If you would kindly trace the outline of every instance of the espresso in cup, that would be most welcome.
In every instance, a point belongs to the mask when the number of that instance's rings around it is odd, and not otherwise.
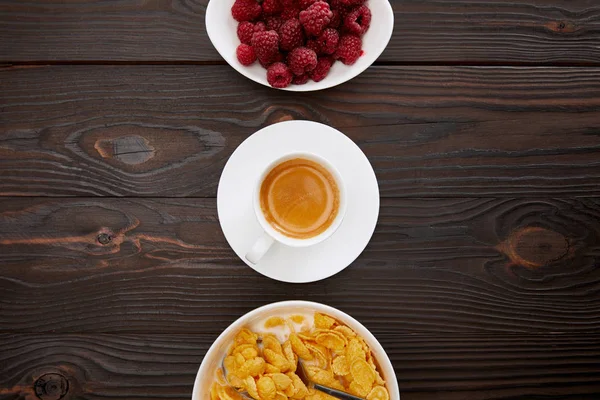
[[[288,237],[296,239],[308,239],[319,235],[327,230],[335,220],[340,208],[340,191],[337,183],[332,173],[318,162],[303,158],[294,158],[282,162],[271,169],[261,183],[259,197],[261,210],[266,221],[275,230]]]

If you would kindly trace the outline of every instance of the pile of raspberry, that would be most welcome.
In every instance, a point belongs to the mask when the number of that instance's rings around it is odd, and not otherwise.
[[[267,79],[270,85],[276,88],[284,88],[292,84],[300,85],[312,80],[318,82],[325,78],[334,62],[338,60],[347,65],[353,65],[363,53],[361,36],[368,30],[371,20],[371,12],[364,0],[236,0],[231,10],[234,18],[238,23],[237,34],[241,43],[236,50],[237,58],[241,64],[248,66],[257,61],[267,70]]]

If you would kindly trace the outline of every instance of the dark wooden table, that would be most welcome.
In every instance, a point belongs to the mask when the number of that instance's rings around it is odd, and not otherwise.
[[[203,20],[208,0],[1,0],[0,7],[0,399],[190,399],[195,373],[209,345],[229,323],[252,308],[283,299],[304,299],[327,303],[351,314],[373,331],[390,355],[396,370],[403,399],[599,399],[600,389],[600,3],[596,0],[393,0],[395,32],[388,48],[373,67],[349,83],[322,92],[298,94],[276,91],[251,82],[223,63],[206,36]],[[269,280],[244,265],[227,245],[218,224],[215,196],[220,173],[232,151],[249,135],[268,124],[289,119],[315,120],[342,130],[362,148],[376,169],[382,196],[381,217],[372,241],[357,261],[337,276],[314,284],[292,285]]]

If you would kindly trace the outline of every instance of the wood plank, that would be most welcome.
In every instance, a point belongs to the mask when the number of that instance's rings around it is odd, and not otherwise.
[[[380,333],[411,332],[578,332],[584,335],[600,330],[600,199],[499,199],[477,198],[449,199],[384,199],[376,232],[365,252],[348,269],[324,281],[305,285],[282,284],[259,275],[236,258],[219,230],[214,199],[53,199],[29,198],[0,200],[0,331],[8,332],[177,333],[217,334],[237,317],[253,308],[275,301],[298,298],[326,303],[344,310]],[[106,233],[104,245],[97,239]]]
[[[342,130],[361,147],[374,165],[383,197],[414,196],[479,196],[600,195],[600,68],[375,67],[347,84],[319,93],[291,94],[273,90],[250,82],[226,66],[67,66],[41,67],[9,68],[0,71],[2,129],[0,133],[0,194],[7,196],[215,196],[221,170],[236,147],[256,130],[275,122],[292,119],[306,119],[321,122]]]
[[[600,38],[600,8],[596,1],[584,0],[548,0],[541,2],[533,0],[497,0],[493,2],[460,0],[422,1],[391,0],[395,15],[394,35],[380,62],[419,63],[543,63],[547,64],[600,63],[600,49],[597,45]],[[4,0],[0,6],[0,61],[58,61],[62,60],[89,61],[210,61],[221,60],[207,37],[204,23],[207,0],[193,1],[186,0],[118,1],[79,0],[75,2],[62,2],[54,0]]]
[[[597,360],[600,356],[600,335],[594,334],[589,336],[540,334],[536,335],[484,335],[380,334],[375,333],[390,357],[395,368],[403,400],[443,399],[447,400],[536,399],[594,399],[600,394],[600,371]],[[35,398],[33,386],[40,377],[45,381],[61,383],[61,379],[68,382],[65,399],[90,399],[94,398],[115,399],[190,399],[195,375],[200,363],[215,335],[134,335],[128,336],[60,334],[22,335],[0,335],[0,353],[4,362],[0,366],[0,395],[2,399]]]

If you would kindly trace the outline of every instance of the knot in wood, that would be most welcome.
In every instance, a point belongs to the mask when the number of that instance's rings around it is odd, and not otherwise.
[[[547,265],[559,260],[568,254],[569,250],[569,242],[562,234],[546,229],[539,227],[525,227],[514,232],[509,239],[509,254],[515,263],[528,267],[539,267]]]
[[[69,388],[68,381],[64,376],[56,373],[50,373],[42,376],[35,381],[34,386],[34,391],[37,397],[42,400],[58,400],[64,397],[67,393]]]
[[[113,158],[125,164],[132,165],[142,164],[154,157],[156,152],[154,147],[150,145],[149,141],[144,137],[137,135],[129,135],[108,139],[102,139],[97,141],[94,146],[95,148],[103,158]]]
[[[98,242],[103,245],[105,245],[111,242],[112,241],[112,237],[110,234],[106,233],[100,233],[97,238]]]
[[[565,34],[566,33],[572,33],[576,31],[577,30],[577,26],[573,23],[568,21],[550,21],[545,24],[545,27],[549,30],[555,33]]]

